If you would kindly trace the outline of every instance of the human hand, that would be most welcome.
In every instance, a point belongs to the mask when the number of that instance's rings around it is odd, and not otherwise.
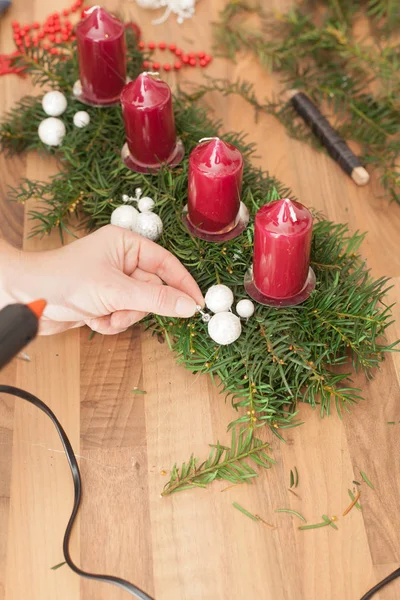
[[[123,331],[150,313],[174,317],[191,317],[195,312],[197,304],[203,305],[204,301],[198,285],[178,259],[160,246],[125,229],[109,225],[85,237],[59,249],[45,252],[31,253],[14,251],[13,259],[9,261],[3,283],[14,302],[28,302],[36,298],[45,298],[48,304],[41,322],[40,334],[52,334],[85,324],[95,331],[104,334],[115,334]]]

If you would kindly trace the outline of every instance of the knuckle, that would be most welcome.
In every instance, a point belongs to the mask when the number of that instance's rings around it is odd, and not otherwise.
[[[155,296],[154,307],[155,305],[155,310],[161,310],[166,307],[168,300],[168,296],[167,289],[165,286],[161,285],[162,286],[156,286],[160,289],[157,289]]]

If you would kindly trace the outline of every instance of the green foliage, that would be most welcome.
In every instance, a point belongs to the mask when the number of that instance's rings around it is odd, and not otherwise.
[[[205,485],[217,477],[236,482],[252,478],[256,472],[242,462],[248,457],[264,467],[268,462],[262,453],[266,447],[255,436],[255,430],[267,424],[281,440],[284,429],[298,425],[296,418],[298,402],[305,402],[320,409],[321,415],[330,414],[332,402],[340,414],[361,398],[361,391],[353,387],[343,366],[351,362],[369,376],[395,344],[387,345],[384,335],[391,321],[391,309],[384,304],[389,280],[372,278],[357,251],[364,235],[357,233],[350,235],[346,226],[329,222],[315,214],[311,261],[317,277],[317,288],[305,303],[295,308],[276,309],[258,305],[254,316],[243,327],[243,334],[234,345],[217,347],[208,336],[205,324],[197,317],[187,321],[151,316],[147,322],[148,327],[166,339],[178,360],[194,373],[208,373],[225,394],[229,395],[238,417],[230,425],[233,434],[244,427],[248,433],[240,433],[230,450],[216,445],[213,456],[200,466],[194,457],[179,470],[175,467],[164,494],[188,486]],[[190,236],[181,221],[181,211],[187,200],[188,155],[200,138],[218,135],[221,123],[210,117],[210,111],[201,103],[210,88],[226,95],[239,93],[248,99],[257,111],[276,109],[273,105],[258,103],[250,86],[216,80],[188,92],[179,89],[174,97],[177,130],[185,145],[186,154],[182,164],[172,170],[164,169],[155,175],[134,174],[123,165],[119,154],[125,138],[121,112],[118,106],[105,109],[86,107],[91,117],[91,125],[82,129],[72,127],[73,114],[83,106],[71,97],[71,89],[77,77],[74,46],[65,46],[66,61],[31,48],[18,60],[40,85],[56,87],[69,95],[68,109],[62,117],[68,130],[61,146],[55,150],[44,147],[37,135],[38,126],[44,117],[40,97],[24,97],[5,118],[0,127],[0,149],[11,154],[32,150],[57,156],[60,171],[47,181],[24,180],[10,194],[11,199],[24,203],[31,199],[40,200],[39,207],[29,213],[34,222],[33,233],[43,235],[57,227],[61,235],[78,221],[84,228],[95,229],[109,222],[112,210],[122,203],[122,194],[134,195],[136,186],[155,199],[157,212],[165,224],[160,243],[176,255],[191,272],[204,292],[210,285],[220,282],[232,287],[236,300],[245,297],[243,277],[252,260],[253,226],[238,238],[222,244],[211,244]],[[251,164],[254,148],[242,133],[224,133],[224,138],[239,147],[245,158],[242,197],[253,217],[260,206],[279,197],[291,195],[289,190],[272,176]],[[141,69],[143,56],[130,41],[128,61],[133,74]],[[382,118],[379,126],[389,127],[389,123]]]
[[[306,1],[299,7],[285,14],[267,13],[259,5],[248,2],[234,2],[226,6],[215,29],[217,46],[220,52],[233,59],[239,51],[251,51],[265,69],[279,72],[286,89],[300,89],[308,94],[324,111],[343,138],[355,141],[361,150],[361,159],[379,174],[381,183],[393,200],[400,202],[400,174],[398,160],[400,153],[400,106],[398,101],[400,90],[400,46],[395,37],[388,34],[400,25],[400,14],[398,2],[390,0],[328,0],[324,2]],[[320,147],[307,126],[299,122],[298,115],[282,95],[278,100],[258,103],[250,87],[237,84],[237,91],[254,105],[257,111],[275,115],[286,128],[291,136]],[[353,25],[360,16],[369,18],[370,28],[375,35],[374,43],[361,38]],[[246,25],[246,17],[257,14],[259,22],[257,28]]]
[[[263,468],[270,468],[274,461],[264,452],[269,448],[269,444],[263,442],[254,436],[252,431],[247,429],[241,429],[236,437],[236,429],[232,430],[231,447],[222,446],[218,441],[216,445],[210,445],[211,449],[208,459],[200,464],[198,460],[192,455],[187,463],[183,463],[180,469],[175,464],[172,470],[170,480],[166,485],[162,494],[164,496],[179,491],[196,487],[205,487],[213,481],[218,479],[227,481],[234,485],[246,482],[257,476],[257,472],[248,464],[249,460]]]

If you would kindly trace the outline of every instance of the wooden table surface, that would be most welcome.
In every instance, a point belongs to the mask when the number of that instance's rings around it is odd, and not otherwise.
[[[226,426],[234,415],[229,402],[225,403],[206,376],[194,376],[178,366],[166,346],[136,328],[116,337],[96,337],[89,343],[87,329],[36,341],[29,349],[32,362],[15,361],[1,375],[1,380],[38,394],[57,413],[79,456],[84,485],[84,501],[73,539],[73,556],[87,570],[115,574],[132,581],[160,600],[358,600],[371,586],[400,565],[400,479],[399,424],[392,426],[386,422],[400,419],[399,394],[399,356],[390,355],[372,382],[358,376],[355,381],[363,388],[366,399],[341,421],[335,416],[321,420],[318,413],[303,405],[299,414],[306,424],[287,433],[286,446],[269,435],[277,465],[250,486],[238,486],[221,493],[227,483],[217,483],[208,489],[189,491],[162,499],[159,494],[167,478],[161,473],[194,453],[201,457],[208,455],[208,443],[228,441]],[[50,567],[63,560],[61,547],[64,530],[72,505],[72,485],[69,469],[53,426],[44,415],[24,402],[0,396],[0,600],[123,600],[127,594],[111,586],[81,580],[65,567],[53,572]],[[357,188],[331,159],[290,138],[272,117],[262,117],[255,125],[251,109],[240,99],[208,98],[217,116],[223,117],[225,129],[245,130],[258,146],[260,163],[292,188],[302,202],[323,211],[331,219],[370,232],[362,249],[375,276],[393,276],[390,302],[400,295],[400,206],[389,204],[374,180],[366,188]],[[21,177],[42,178],[54,171],[54,163],[33,155],[8,159],[0,155],[0,235],[29,251],[57,246],[58,237],[28,239],[30,225],[21,207],[7,203],[7,186],[16,184]],[[201,0],[195,18],[179,27],[172,18],[162,27],[151,26],[152,13],[138,8],[134,2],[104,1],[110,10],[120,9],[140,23],[146,40],[176,42],[186,49],[211,51],[211,21],[216,19],[223,0]],[[339,522],[339,532],[329,527],[312,531],[298,531],[295,517],[274,512],[276,508],[290,507],[306,515],[310,523],[319,521],[322,513],[340,515],[349,502],[347,490],[362,469],[375,484],[375,491],[363,486],[361,512],[354,510]],[[264,73],[250,56],[243,56],[235,64],[216,59],[208,72],[213,75],[254,81],[260,99],[278,89],[276,80]],[[51,0],[16,1],[0,24],[0,52],[12,51],[10,21],[42,21],[56,6]],[[8,75],[0,80],[0,110],[10,109],[17,98],[31,91],[30,82]],[[231,506],[234,500],[277,526],[273,531],[252,521]],[[296,464],[299,474],[298,498],[288,492],[289,471]],[[375,598],[382,600],[399,600],[399,579]],[[390,342],[400,337],[400,307],[393,308],[398,323],[389,330]],[[181,81],[201,77],[197,69],[180,74]],[[130,393],[135,386],[148,392],[144,397]],[[273,6],[284,9],[289,3],[276,0]]]

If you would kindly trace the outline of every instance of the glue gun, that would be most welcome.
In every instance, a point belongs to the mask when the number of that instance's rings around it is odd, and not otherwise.
[[[26,305],[22,304],[10,304],[0,311],[0,370],[30,342],[35,338],[38,332],[39,324],[39,320],[46,306],[46,300],[39,299]]]

